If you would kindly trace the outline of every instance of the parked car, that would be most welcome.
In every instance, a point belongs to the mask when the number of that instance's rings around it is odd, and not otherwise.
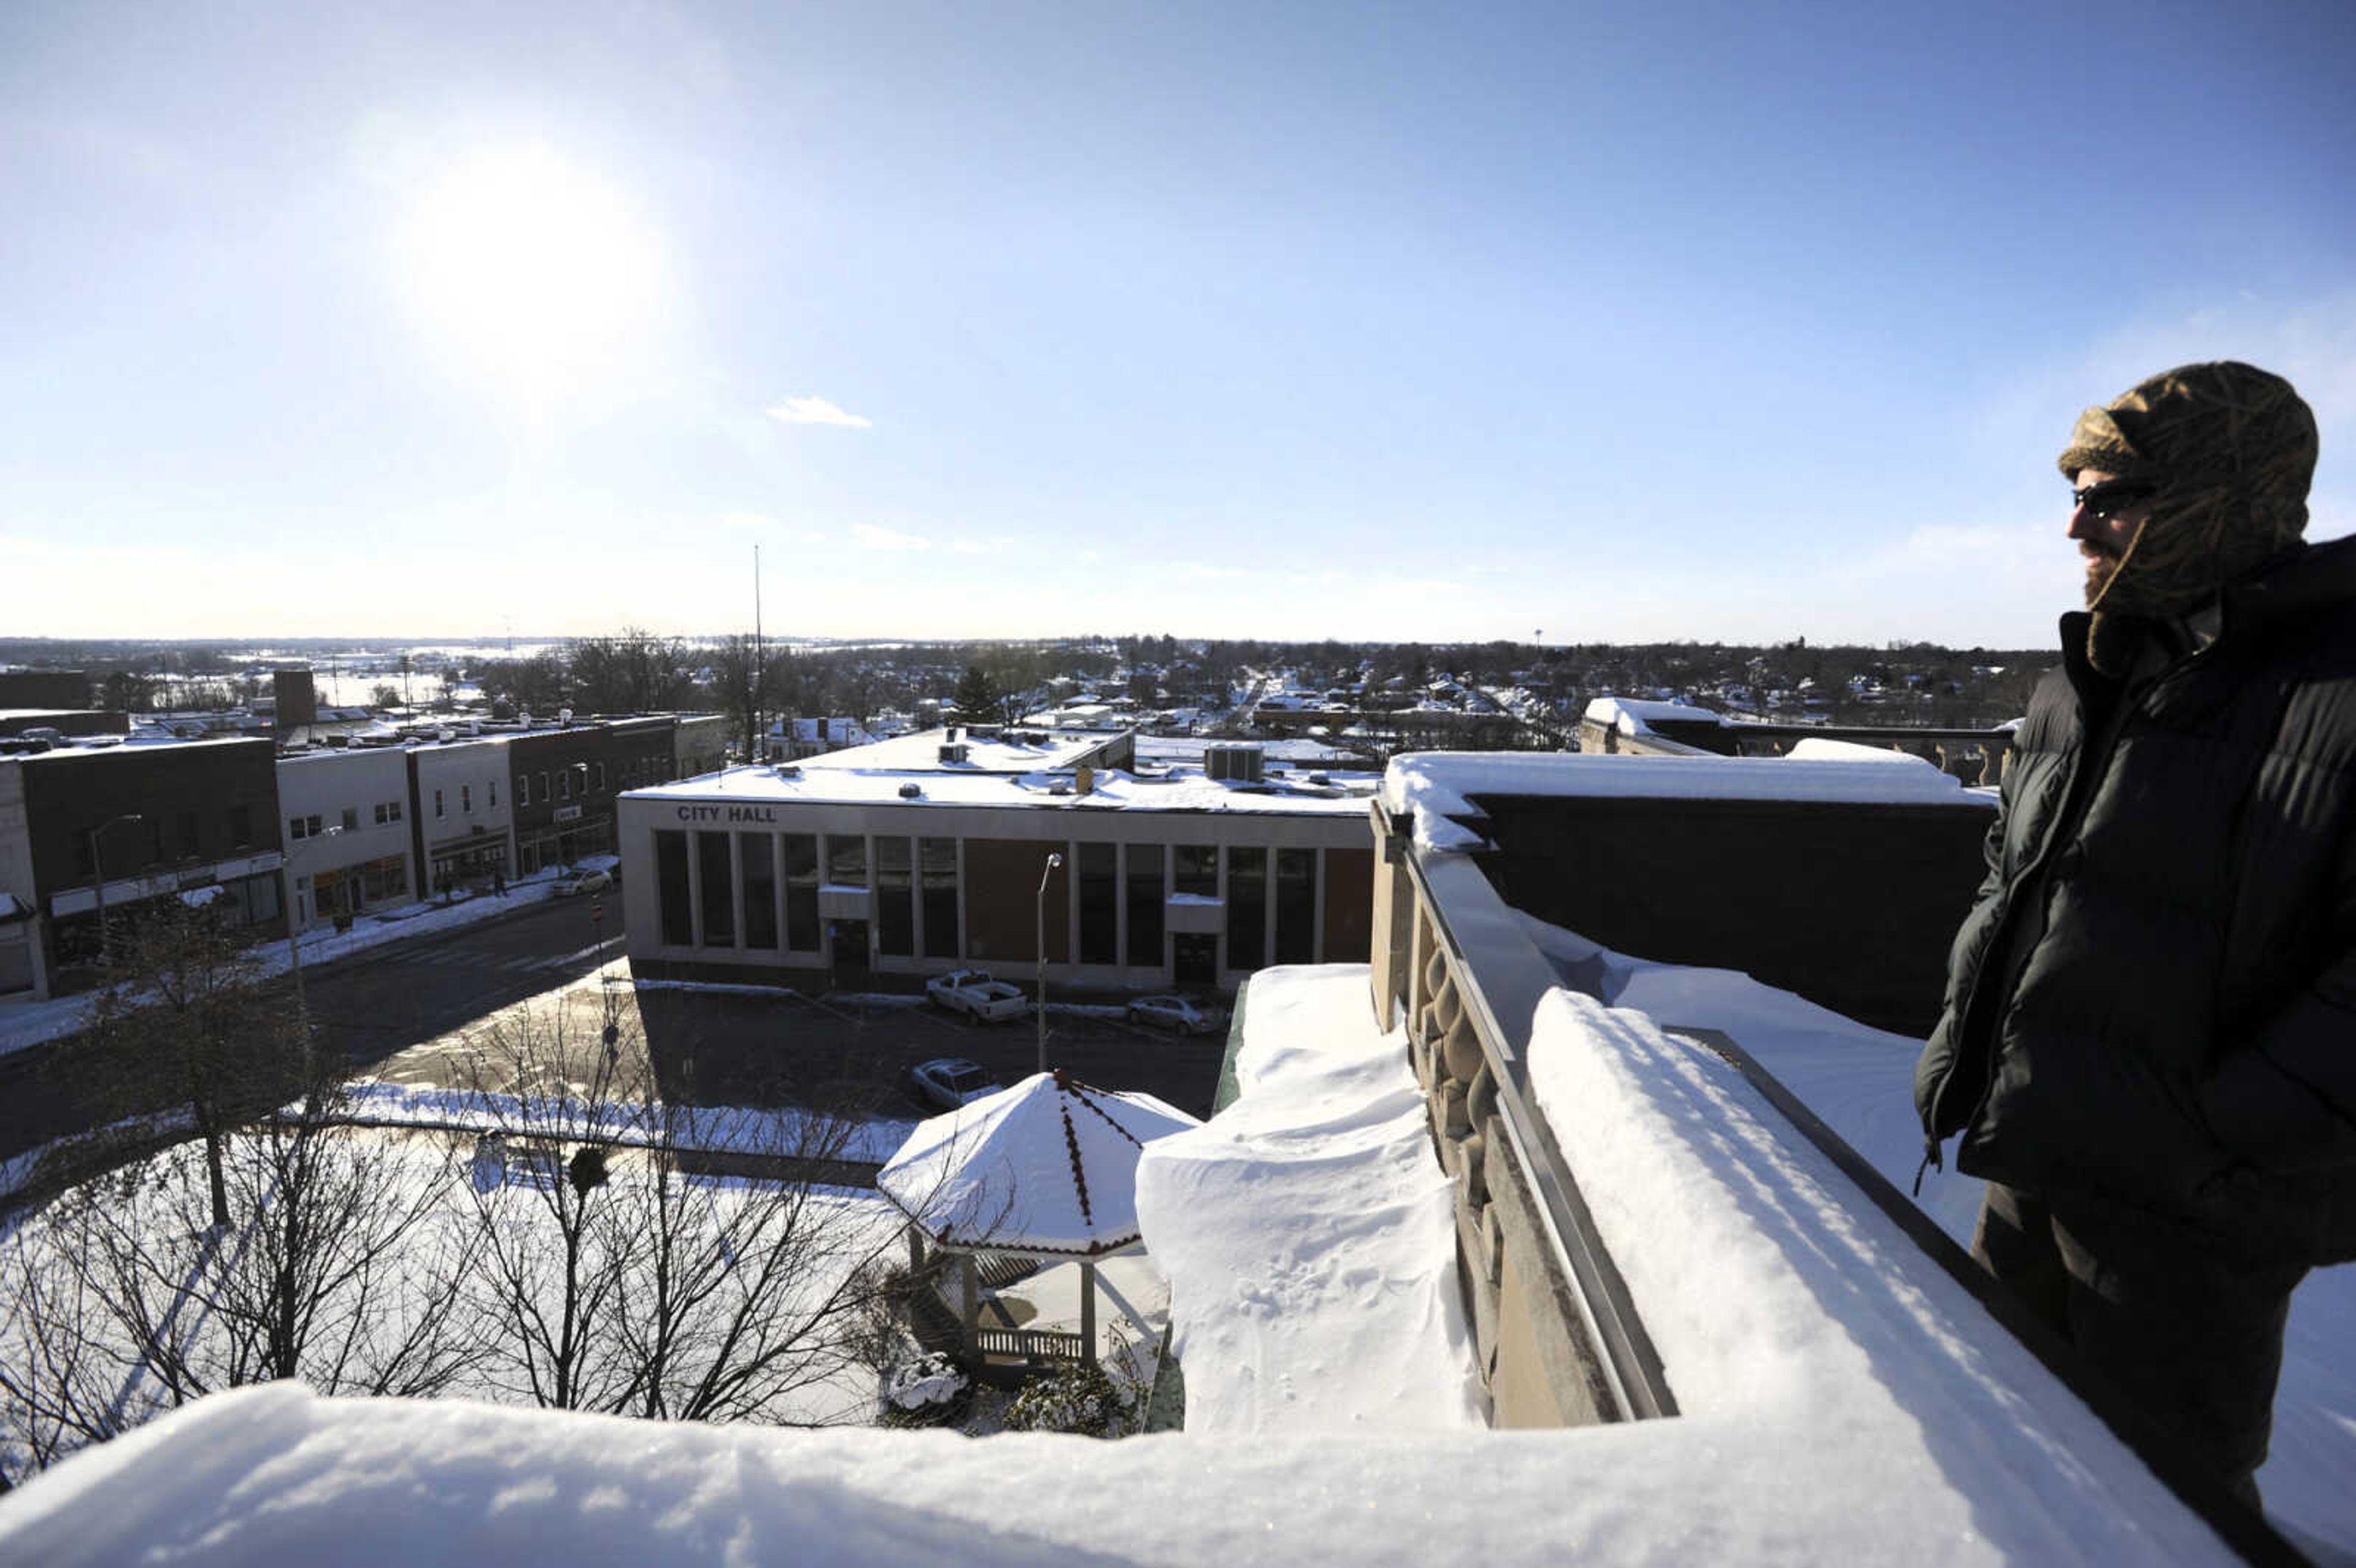
[[[613,878],[607,870],[587,868],[575,868],[557,877],[552,889],[557,896],[570,896],[605,891],[613,885]]]
[[[1216,1017],[1183,996],[1164,994],[1134,998],[1127,1004],[1127,1017],[1131,1023],[1166,1029],[1174,1033],[1193,1035],[1209,1032],[1219,1027]]]
[[[948,1010],[964,1012],[984,1022],[1007,1021],[1022,1018],[1029,1011],[1030,1001],[1017,987],[995,979],[989,972],[976,969],[958,969],[926,980],[926,989],[928,999]]]
[[[999,1091],[1001,1086],[980,1065],[963,1058],[943,1058],[927,1061],[910,1070],[910,1083],[920,1099],[930,1104],[946,1109],[954,1109]]]

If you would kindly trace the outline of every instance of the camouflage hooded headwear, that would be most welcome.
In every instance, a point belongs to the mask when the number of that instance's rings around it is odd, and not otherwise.
[[[2104,407],[2085,410],[2058,463],[2066,478],[2091,469],[2158,485],[2149,515],[2095,603],[2096,624],[2091,635],[2097,667],[2104,667],[2104,621],[2115,614],[2168,619],[2187,614],[2222,586],[2283,551],[2301,537],[2307,522],[2306,499],[2319,450],[2313,413],[2286,379],[2241,362],[2222,361],[2184,366],[2149,379]]]

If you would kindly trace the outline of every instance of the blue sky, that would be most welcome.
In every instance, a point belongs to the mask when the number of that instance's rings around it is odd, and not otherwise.
[[[13,634],[234,636],[722,632],[748,624],[755,541],[770,630],[806,635],[1018,636],[1137,629],[1197,636],[2045,642],[2080,582],[2053,458],[2077,411],[2171,363],[2242,357],[2291,376],[2324,427],[2311,538],[2356,531],[2356,8],[2319,5],[1381,6],[1069,5],[137,6],[18,1],[0,9],[0,569]]]

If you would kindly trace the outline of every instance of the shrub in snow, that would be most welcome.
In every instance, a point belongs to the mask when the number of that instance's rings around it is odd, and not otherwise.
[[[884,1395],[892,1413],[927,1420],[945,1415],[971,1387],[970,1377],[946,1353],[932,1352],[894,1369],[886,1379]]]
[[[1116,1437],[1136,1427],[1141,1415],[1141,1390],[1125,1386],[1099,1366],[1070,1362],[1026,1383],[1009,1403],[1003,1418],[1005,1430],[1067,1433],[1099,1437]]]

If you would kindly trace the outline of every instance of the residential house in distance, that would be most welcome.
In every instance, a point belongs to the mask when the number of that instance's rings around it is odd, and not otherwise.
[[[723,715],[708,713],[680,713],[672,716],[673,778],[691,778],[720,771],[728,765],[728,720]]]
[[[868,745],[882,738],[851,717],[819,717],[815,718],[781,718],[773,722],[768,731],[766,759],[770,762],[793,762],[834,752]]]

